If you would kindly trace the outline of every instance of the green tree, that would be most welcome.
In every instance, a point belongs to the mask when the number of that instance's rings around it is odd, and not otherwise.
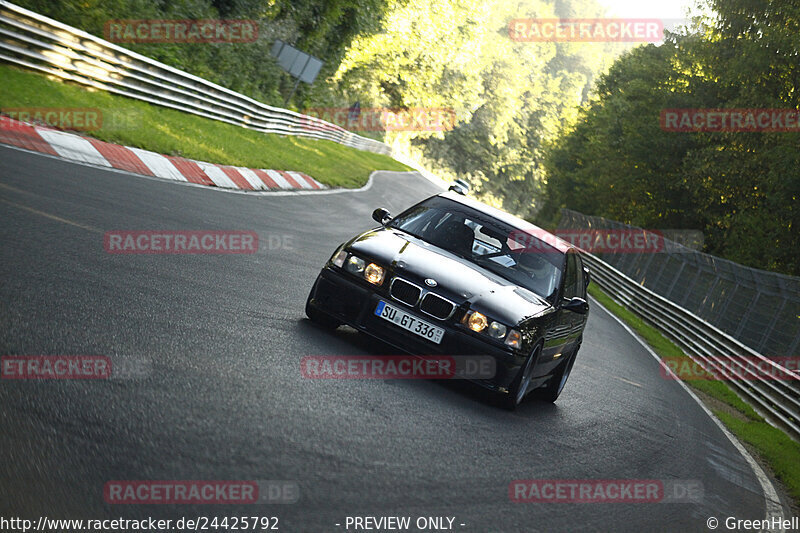
[[[380,32],[355,39],[332,81],[335,90],[327,95],[332,104],[344,105],[353,101],[392,108],[451,107],[459,118],[453,131],[386,133],[385,140],[400,150],[414,152],[444,174],[469,180],[482,198],[523,215],[531,215],[539,207],[543,177],[542,156],[545,143],[575,116],[575,107],[587,95],[593,77],[621,45],[593,43],[516,42],[508,37],[509,21],[516,18],[594,17],[603,13],[595,0],[512,2],[493,0],[458,0],[432,3],[420,0],[410,0],[388,10]]]
[[[736,132],[667,132],[658,127],[659,112],[671,108],[799,108],[797,59],[800,42],[797,32],[800,8],[776,2],[727,1],[711,0],[718,18],[702,21],[694,34],[670,36],[662,46],[642,46],[621,57],[597,83],[592,101],[581,109],[579,121],[549,146],[546,159],[548,201],[539,218],[546,223],[554,223],[562,206],[647,227],[703,229],[707,251],[755,267],[800,275],[797,197],[800,190],[798,133]]]

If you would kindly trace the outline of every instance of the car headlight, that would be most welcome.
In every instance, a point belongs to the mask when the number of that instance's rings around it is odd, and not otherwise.
[[[369,282],[375,285],[381,285],[384,279],[385,275],[385,269],[382,267],[374,263],[370,263],[364,270],[364,278]]]
[[[357,256],[351,255],[345,264],[345,270],[354,274],[360,274],[364,272],[366,265],[365,261]]]
[[[494,321],[490,325],[487,333],[491,336],[498,339],[504,339],[506,335],[507,330],[506,326],[498,322]]]
[[[332,261],[334,265],[340,268],[343,267],[345,261],[348,255],[346,251],[340,250],[333,256]]]
[[[480,332],[484,330],[488,325],[488,320],[486,316],[478,312],[472,312],[469,316],[467,323],[470,329],[476,332]]]
[[[514,329],[510,329],[505,325],[496,321],[490,321],[486,316],[479,312],[475,311],[468,311],[461,320],[461,323],[466,325],[473,331],[484,334],[498,340],[503,341],[508,346],[514,348],[521,348],[522,338],[520,332]]]
[[[508,335],[505,341],[506,345],[513,348],[517,348],[517,349],[521,347],[521,335],[519,331],[512,329]]]

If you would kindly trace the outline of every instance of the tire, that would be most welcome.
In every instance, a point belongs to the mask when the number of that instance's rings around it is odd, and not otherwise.
[[[533,391],[533,394],[537,399],[552,403],[556,401],[560,395],[568,379],[575,362],[580,346],[580,341],[570,355],[568,360],[563,363],[559,369],[545,385]]]
[[[331,316],[316,308],[311,304],[312,296],[314,292],[313,288],[308,297],[305,307],[305,312],[308,318],[313,322],[327,329],[336,329],[341,323]]]
[[[502,401],[503,407],[512,411],[516,409],[524,400],[527,394],[527,388],[529,386],[536,360],[541,352],[542,344],[537,344],[526,362],[512,382],[508,392],[503,396]]]

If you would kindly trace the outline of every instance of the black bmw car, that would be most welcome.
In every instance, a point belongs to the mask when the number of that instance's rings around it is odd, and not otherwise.
[[[345,323],[413,355],[491,355],[496,361],[494,378],[476,381],[502,395],[504,405],[513,409],[530,393],[553,403],[562,392],[580,347],[589,309],[585,295],[590,276],[574,246],[517,217],[451,191],[428,198],[393,218],[383,207],[375,210],[372,217],[382,225],[341,245],[320,272],[307,299],[306,312],[311,321],[333,328]]]

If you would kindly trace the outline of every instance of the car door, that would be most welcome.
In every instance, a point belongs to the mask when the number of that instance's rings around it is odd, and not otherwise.
[[[578,254],[571,250],[567,254],[564,290],[562,294],[561,303],[562,305],[575,297],[586,298],[584,283],[582,264]],[[561,321],[567,331],[564,350],[571,348],[578,340],[581,334],[586,315],[572,311],[568,311],[561,308]]]
[[[586,290],[588,285],[582,258],[579,253],[570,253],[574,258],[576,265],[576,290],[574,295],[588,301],[587,292]],[[572,330],[571,339],[571,343],[579,342],[586,324],[588,317],[588,313],[583,314],[572,312],[571,325]]]
[[[577,266],[574,253],[567,253],[565,261],[564,274],[556,301],[556,307],[555,316],[548,331],[545,336],[545,342],[541,357],[541,361],[537,366],[537,375],[548,375],[561,360],[562,355],[567,352],[576,337],[574,327],[574,313],[564,310],[561,303],[567,294],[575,295],[577,288]]]

